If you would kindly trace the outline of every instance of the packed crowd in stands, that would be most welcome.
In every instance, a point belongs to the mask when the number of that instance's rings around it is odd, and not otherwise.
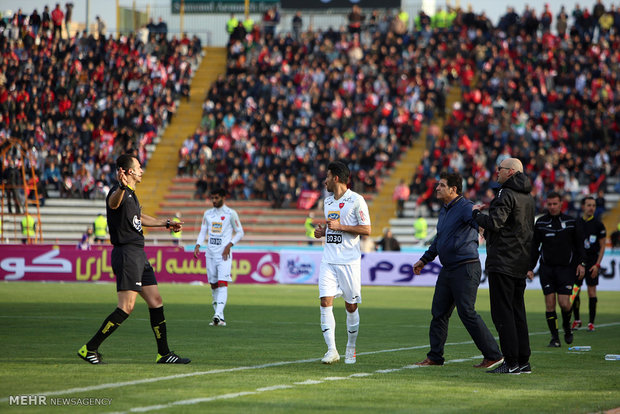
[[[555,32],[550,30],[553,18],[547,8],[539,20],[533,10],[527,9],[520,17],[510,8],[497,27],[477,25],[473,19],[466,19],[458,37],[468,50],[466,58],[477,78],[476,84],[462,83],[463,99],[452,107],[443,129],[431,128],[429,137],[432,146],[425,156],[411,186],[412,193],[420,195],[418,203],[427,202],[435,212],[439,206],[433,203],[429,191],[441,170],[447,169],[460,172],[466,181],[465,192],[470,199],[491,202],[495,168],[505,157],[518,157],[523,161],[525,170],[532,180],[539,211],[543,209],[544,195],[553,189],[565,195],[565,210],[573,213],[584,193],[597,196],[598,215],[604,210],[607,177],[617,177],[620,173],[620,85],[618,81],[620,51],[620,8],[607,11],[599,1],[591,13],[578,7],[572,12],[573,24],[567,24],[568,18],[564,9],[559,13]]]
[[[159,32],[140,37],[134,35],[114,37],[83,32],[67,37],[69,25],[62,31],[63,18],[56,23],[46,7],[41,19],[35,9],[29,17],[20,10],[1,19],[0,29],[0,145],[6,145],[6,138],[18,138],[35,157],[42,190],[53,187],[64,197],[91,197],[104,196],[111,183],[115,180],[114,160],[122,152],[133,152],[146,164],[146,147],[171,120],[176,110],[178,99],[189,95],[189,81],[201,55],[200,41],[196,38],[168,39]]]
[[[375,10],[367,19],[356,6],[349,16],[349,25],[336,30],[299,32],[302,16],[297,12],[292,23],[293,33],[277,35],[242,21],[230,36],[228,70],[211,89],[204,105],[204,119],[194,136],[187,139],[180,155],[179,174],[198,176],[197,195],[202,196],[216,183],[226,183],[233,197],[271,199],[275,206],[286,205],[304,188],[318,189],[325,175],[323,164],[335,158],[347,159],[354,174],[352,188],[366,193],[376,190],[377,181],[415,139],[423,124],[428,124],[429,147],[409,186],[419,203],[427,202],[432,211],[439,209],[432,196],[434,184],[442,170],[460,171],[465,179],[465,192],[471,199],[489,202],[493,194],[495,167],[507,156],[521,157],[534,183],[534,192],[542,208],[544,194],[554,189],[567,194],[567,209],[571,209],[580,192],[597,193],[602,200],[607,176],[619,174],[618,72],[620,8],[606,10],[600,1],[591,12],[576,7],[570,18],[563,7],[552,30],[553,16],[546,5],[540,16],[528,6],[520,16],[510,7],[495,28],[484,13],[457,10],[441,11],[431,17],[421,12],[410,25],[407,13],[379,15]],[[445,97],[451,84],[458,84],[463,92],[462,100],[449,109],[443,130],[433,120],[444,115]]]
[[[347,159],[354,174],[351,187],[362,193],[374,192],[385,174],[428,124],[428,149],[411,181],[411,195],[434,210],[432,190],[441,170],[459,171],[465,176],[467,197],[488,202],[493,196],[494,167],[506,156],[522,158],[540,204],[548,191],[556,188],[574,199],[583,191],[595,193],[606,188],[606,178],[620,173],[618,102],[620,98],[619,72],[620,6],[609,10],[599,1],[591,11],[579,8],[553,16],[546,6],[539,14],[529,6],[519,15],[510,7],[495,27],[482,11],[443,10],[430,17],[422,12],[411,21],[405,11],[367,14],[353,7],[347,27],[301,31],[303,15],[298,12],[292,22],[292,33],[275,34],[281,21],[276,8],[263,16],[263,26],[246,21],[233,28],[228,46],[228,71],[213,84],[205,100],[203,121],[181,148],[178,174],[198,177],[196,197],[204,197],[213,186],[225,184],[234,199],[270,199],[274,206],[290,206],[303,189],[321,190],[327,161],[339,158]],[[4,29],[0,37],[0,137],[14,136],[26,142],[39,159],[38,168],[46,182],[56,185],[66,196],[92,194],[92,189],[108,185],[113,178],[109,163],[119,151],[134,150],[145,163],[144,147],[174,115],[176,99],[189,92],[189,78],[200,47],[198,39],[131,36],[114,39],[83,34],[67,39],[49,23],[36,28],[20,10],[18,18],[1,21]],[[436,119],[444,116],[446,97],[452,84],[463,90],[462,99],[448,109],[442,129]]]
[[[274,36],[270,33],[253,30],[241,37],[231,36],[227,74],[220,77],[210,90],[205,101],[202,124],[183,146],[178,171],[179,175],[195,175],[199,177],[198,196],[203,196],[214,183],[225,183],[233,197],[267,199],[275,206],[290,206],[303,189],[322,190],[328,160],[347,159],[353,174],[352,189],[364,193],[375,192],[381,178],[419,134],[423,124],[444,111],[447,85],[460,75],[459,44],[451,33],[438,34],[425,45],[418,47],[386,25],[369,37],[356,32],[330,30],[323,32],[308,31],[301,33],[298,41],[291,33]]]

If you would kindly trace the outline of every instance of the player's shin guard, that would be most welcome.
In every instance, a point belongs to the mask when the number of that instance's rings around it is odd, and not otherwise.
[[[324,339],[329,349],[336,349],[335,336],[335,319],[333,313],[333,305],[328,307],[320,307],[321,321],[321,329],[323,333]]]
[[[346,320],[347,325],[348,339],[347,347],[355,347],[359,329],[360,318],[358,308],[352,313],[347,312],[347,322]]]
[[[595,319],[596,314],[597,302],[597,297],[593,297],[589,298],[589,322],[593,324]]]
[[[151,326],[154,333],[157,344],[158,352],[159,355],[166,355],[170,352],[167,341],[167,336],[166,323],[164,313],[163,306],[158,308],[149,308]]]
[[[578,293],[574,300],[572,308],[575,320],[578,321],[580,320],[580,297]]]
[[[93,337],[86,345],[89,351],[94,351],[98,349],[102,342],[118,328],[122,322],[126,320],[129,315],[119,308],[117,308],[105,319],[100,328]]]
[[[224,320],[224,309],[226,305],[227,299],[227,286],[221,286],[217,288],[218,293],[217,302],[215,312],[216,315],[220,317],[220,319]]]
[[[557,314],[554,310],[553,312],[546,312],[546,318],[549,329],[553,338],[558,338],[558,325]]]

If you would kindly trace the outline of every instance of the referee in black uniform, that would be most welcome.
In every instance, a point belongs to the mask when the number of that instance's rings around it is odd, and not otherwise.
[[[575,275],[581,279],[585,272],[585,259],[581,237],[578,232],[575,219],[561,212],[561,195],[555,191],[548,193],[546,205],[548,213],[540,217],[535,223],[530,266],[528,277],[533,277],[533,271],[540,256],[539,276],[545,298],[547,323],[552,336],[548,347],[561,347],[558,332],[558,325],[556,309],[556,292],[562,315],[562,323],[565,341],[568,345],[574,341],[570,323],[571,311],[570,296],[575,279]]]
[[[107,219],[111,242],[114,246],[111,256],[111,261],[117,284],[118,307],[104,321],[91,340],[78,351],[78,356],[92,364],[102,364],[102,359],[98,349],[102,342],[115,331],[134,309],[136,298],[139,293],[146,302],[149,309],[151,326],[157,343],[158,353],[156,359],[156,363],[168,363],[187,364],[191,360],[187,358],[181,358],[169,349],[167,341],[166,326],[162,301],[153,269],[147,259],[144,249],[144,239],[142,226],[170,228],[175,231],[181,230],[182,222],[173,222],[169,220],[155,218],[142,213],[141,207],[134,191],[137,184],[141,182],[143,171],[138,159],[131,155],[125,154],[118,157],[116,161],[119,185],[112,188],[106,199]]]
[[[584,278],[587,286],[589,301],[589,322],[587,326],[588,331],[591,332],[595,330],[594,324],[597,304],[596,287],[599,281],[599,274],[601,262],[605,251],[606,229],[603,223],[595,218],[596,202],[593,196],[588,196],[583,199],[581,203],[583,214],[577,221],[577,227],[583,239],[583,247],[585,251],[585,277],[579,277],[576,282],[581,288]],[[580,304],[579,291],[573,303],[574,322],[572,328],[574,329],[582,326],[579,313]]]

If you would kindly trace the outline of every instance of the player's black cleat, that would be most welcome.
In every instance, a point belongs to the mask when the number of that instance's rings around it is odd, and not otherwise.
[[[557,347],[557,348],[561,347],[561,344],[558,338],[552,338],[549,343],[548,346],[549,347]]]
[[[183,358],[176,355],[172,350],[171,352],[163,356],[159,354],[158,354],[156,359],[156,363],[163,364],[187,364],[191,362],[191,360],[187,358]]]
[[[571,344],[573,341],[574,336],[572,332],[573,331],[568,331],[567,333],[566,331],[564,337],[566,344]]]
[[[91,351],[87,350],[87,348],[85,344],[82,348],[80,348],[77,354],[78,356],[87,362],[91,364],[103,364],[102,358],[101,354],[97,351]]]

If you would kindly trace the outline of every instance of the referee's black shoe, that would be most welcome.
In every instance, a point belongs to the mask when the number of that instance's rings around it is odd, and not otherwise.
[[[187,358],[183,358],[177,355],[172,351],[171,352],[163,356],[159,354],[157,356],[156,363],[165,364],[187,364],[191,362],[191,360]]]
[[[97,350],[93,351],[89,351],[86,346],[85,344],[84,346],[79,349],[77,355],[81,358],[87,362],[91,364],[103,364],[102,357],[100,353]]]

